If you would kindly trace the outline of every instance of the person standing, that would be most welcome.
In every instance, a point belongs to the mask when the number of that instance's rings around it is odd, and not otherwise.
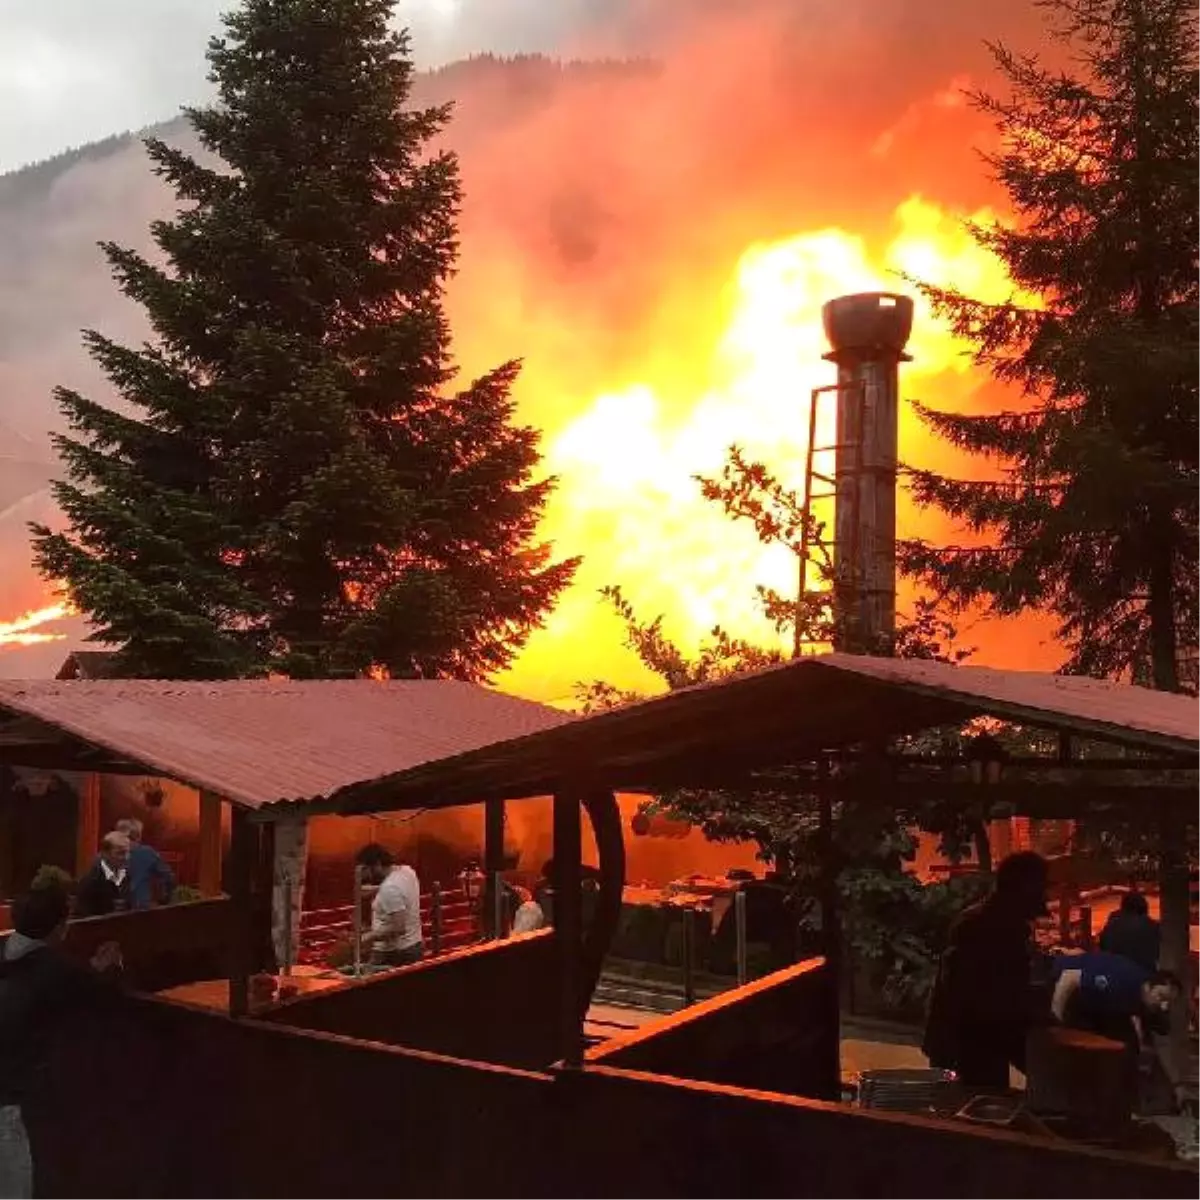
[[[1118,910],[1110,915],[1099,937],[1099,947],[1102,952],[1123,956],[1149,973],[1155,972],[1158,966],[1161,946],[1161,930],[1159,922],[1150,917],[1146,896],[1132,890],[1123,896]]]
[[[99,916],[125,910],[130,907],[130,886],[129,871],[130,841],[126,834],[112,831],[102,839],[99,857],[80,879],[76,888],[76,913],[82,917]]]
[[[1021,852],[1005,858],[997,868],[992,895],[964,911],[953,925],[933,989],[923,1047],[932,1067],[954,1070],[966,1086],[1002,1090],[1008,1087],[1010,1065],[1023,1071],[1027,1033],[1049,1012],[1033,983],[1035,958],[1032,937],[1032,922],[1047,911],[1047,862],[1034,852]]]
[[[123,818],[116,823],[116,831],[125,834],[130,844],[128,863],[129,891],[130,906],[134,909],[147,909],[156,903],[169,904],[175,887],[175,878],[170,868],[154,848],[143,842],[144,825],[137,818]]]
[[[13,931],[0,947],[0,1197],[22,1200],[33,1195],[33,1165],[26,1123],[26,1109],[41,1096],[41,1085],[55,1031],[81,1011],[109,1006],[121,993],[102,977],[120,967],[120,951],[114,942],[98,947],[90,969],[65,955],[58,946],[65,935],[70,903],[65,889],[52,884],[34,890],[16,900],[12,908]]]
[[[415,870],[407,864],[396,862],[387,848],[372,842],[361,849],[355,859],[361,868],[364,881],[377,887],[372,903],[371,929],[362,935],[363,950],[369,952],[373,964],[385,967],[405,966],[421,961],[424,952],[420,904],[420,884]]]

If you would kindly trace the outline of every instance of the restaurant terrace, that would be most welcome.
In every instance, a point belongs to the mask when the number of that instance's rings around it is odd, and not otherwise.
[[[840,1103],[837,904],[831,859],[822,882],[826,952],[645,1026],[635,1034],[588,1047],[583,1021],[619,916],[625,856],[615,794],[692,787],[756,789],[785,766],[808,786],[828,845],[840,803],[850,795],[892,805],[906,794],[978,798],[978,761],[905,753],[904,737],[989,717],[1051,734],[1054,753],[1006,762],[992,792],[1032,815],[1131,814],[1169,830],[1194,819],[1199,716],[1196,700],[1086,679],[831,654],[810,657],[581,719],[458,683],[197,683],[104,680],[0,685],[0,746],[6,761],[63,770],[152,772],[196,787],[232,813],[224,896],[188,906],[74,922],[67,944],[82,952],[111,937],[133,948],[134,973],[153,980],[157,961],[185,943],[206,949],[191,971],[220,962],[229,1000],[218,1010],[147,994],[131,1005],[120,1037],[83,1025],[60,1047],[54,1067],[65,1112],[42,1134],[50,1195],[465,1195],[1192,1196],[1195,1170],[1117,1145],[1101,1147],[971,1123],[857,1109]],[[509,800],[551,795],[554,809],[555,928],[486,942],[413,966],[256,1006],[250,991],[277,896],[279,831],[311,817],[484,804],[494,832]],[[600,903],[585,923],[580,888],[585,813],[599,853]],[[109,1079],[113,1088],[101,1112],[80,1093],[80,1079]]]

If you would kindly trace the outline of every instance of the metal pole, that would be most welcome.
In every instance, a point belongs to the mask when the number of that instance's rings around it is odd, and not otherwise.
[[[354,871],[354,881],[352,919],[353,953],[353,973],[355,978],[360,978],[362,971],[362,936],[363,932],[362,909],[361,905],[363,885],[363,868],[361,864],[356,864]]]
[[[432,886],[431,915],[432,952],[435,957],[441,954],[443,935],[443,900],[441,884],[435,881]]]
[[[734,907],[736,942],[736,958],[737,982],[739,987],[744,986],[748,980],[746,901],[746,892],[740,888],[734,895]]]
[[[690,1006],[695,1003],[694,952],[694,910],[687,906],[683,909],[682,946],[684,1006]]]
[[[492,877],[493,910],[492,933],[495,941],[507,937],[507,923],[505,919],[505,897],[502,877],[500,872],[495,872]]]
[[[295,956],[294,939],[294,886],[290,873],[285,873],[282,881],[284,922],[283,937],[283,953],[282,974],[286,977],[291,975]]]

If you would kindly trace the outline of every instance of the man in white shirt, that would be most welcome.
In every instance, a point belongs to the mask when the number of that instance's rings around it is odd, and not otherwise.
[[[364,882],[378,887],[373,899],[371,929],[363,935],[363,950],[369,952],[373,964],[389,967],[404,966],[421,961],[423,954],[423,942],[420,906],[420,885],[416,873],[410,865],[395,862],[391,853],[381,845],[372,842],[359,851],[355,861],[361,866]]]

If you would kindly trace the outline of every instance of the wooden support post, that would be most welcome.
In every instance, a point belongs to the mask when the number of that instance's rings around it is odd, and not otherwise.
[[[199,801],[198,887],[204,897],[219,897],[222,893],[222,799],[209,791],[201,791]]]
[[[503,799],[492,799],[485,803],[484,873],[485,879],[483,922],[486,937],[499,938],[505,933],[499,926],[497,917],[500,912],[500,902],[497,897],[497,880],[504,866],[505,803]]]
[[[830,783],[828,762],[823,758],[819,762],[818,788],[821,868],[820,890],[823,952],[826,978],[825,1026],[821,1044],[823,1063],[823,1090],[827,1099],[838,1101],[841,1094],[840,1037],[842,947],[838,899],[838,870],[832,808],[832,788]]]
[[[1190,902],[1186,820],[1180,810],[1165,812],[1160,823],[1159,869],[1161,948],[1159,966],[1174,972],[1181,979],[1187,981],[1190,952]],[[1169,1028],[1161,1056],[1173,1084],[1178,1084],[1185,1076],[1189,1063],[1195,1063],[1189,1049],[1188,1020],[1188,1004],[1182,999],[1171,1006]]]
[[[84,777],[78,796],[78,808],[76,862],[76,874],[81,875],[90,868],[98,852],[101,834],[100,787],[100,773],[88,772]]]
[[[258,859],[258,829],[250,822],[248,810],[234,807],[232,811],[232,822],[229,871],[231,918],[229,973],[230,1015],[236,1018],[246,1016],[249,1011],[250,978],[253,972],[257,918],[253,882]]]
[[[562,1062],[565,1067],[578,1069],[582,1064],[584,1046],[581,967],[582,937],[581,809],[578,797],[573,793],[556,793],[553,801],[554,861],[554,927],[560,988],[560,1023]]]

